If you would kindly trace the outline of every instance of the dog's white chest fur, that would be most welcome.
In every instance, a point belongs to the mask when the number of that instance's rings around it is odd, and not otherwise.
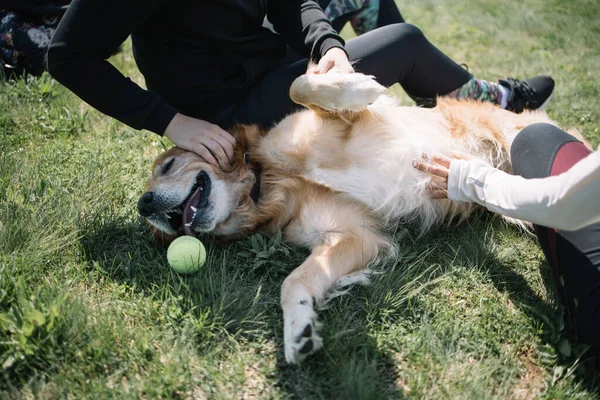
[[[452,145],[449,136],[438,134],[440,121],[428,111],[416,108],[400,108],[374,104],[369,109],[379,122],[376,130],[371,119],[368,123],[355,122],[349,132],[340,121],[330,122],[316,119],[313,113],[298,114],[288,128],[286,120],[266,137],[261,145],[264,154],[268,153],[279,166],[311,181],[351,196],[385,219],[400,217],[423,207],[424,188],[428,181],[427,177],[411,166],[415,156],[424,152],[431,153],[451,149]],[[426,113],[427,117],[423,118],[420,113]],[[412,125],[411,120],[420,121]],[[440,136],[433,141],[432,136]]]

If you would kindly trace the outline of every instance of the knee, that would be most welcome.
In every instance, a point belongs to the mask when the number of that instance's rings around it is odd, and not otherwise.
[[[419,53],[425,46],[426,39],[422,31],[417,27],[413,25],[405,23],[396,23],[376,29],[381,33],[380,40],[381,38],[383,43],[387,43],[387,49],[391,54],[402,55],[402,57],[415,58],[414,55]]]
[[[540,169],[542,164],[546,164],[551,165],[554,156],[558,148],[564,143],[573,140],[573,137],[559,128],[548,123],[536,123],[526,127],[519,132],[512,143],[510,151],[513,170],[516,174],[529,178],[540,178],[548,174],[547,168]]]
[[[423,32],[419,28],[414,25],[407,23],[395,23],[379,29],[387,29],[391,31],[395,36],[398,40],[402,40],[413,41],[417,42],[425,38]]]
[[[511,157],[515,157],[524,152],[528,152],[534,150],[541,139],[545,136],[549,134],[554,130],[560,130],[553,125],[546,123],[535,123],[526,127],[519,132],[515,138],[511,146]]]
[[[417,48],[422,47],[422,43],[425,39],[423,32],[416,26],[406,23],[396,23],[377,28],[373,33],[377,36],[376,40],[395,46],[400,46],[403,52],[406,52],[407,48]]]

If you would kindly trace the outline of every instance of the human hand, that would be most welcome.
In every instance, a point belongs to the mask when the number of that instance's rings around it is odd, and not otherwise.
[[[320,60],[317,66],[312,71],[313,73],[318,74],[323,74],[328,72],[347,73],[353,73],[355,72],[349,61],[346,53],[341,48],[337,47],[333,47],[326,52]]]
[[[451,163],[453,159],[461,159],[468,160],[474,158],[472,155],[465,153],[453,153],[452,158],[439,154],[435,154],[431,157],[424,153],[422,155],[422,160],[414,160],[412,164],[413,167],[431,176],[431,181],[428,187],[429,196],[433,199],[444,199],[448,198],[448,179]]]
[[[202,157],[209,163],[217,167],[229,166],[233,160],[235,140],[229,133],[223,130],[218,126],[203,120],[193,118],[177,113],[165,130],[164,136],[168,137],[175,145],[185,150],[191,151]]]

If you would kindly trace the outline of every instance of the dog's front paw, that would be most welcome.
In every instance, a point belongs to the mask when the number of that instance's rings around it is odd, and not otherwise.
[[[386,88],[378,83],[373,77],[357,73],[340,73],[330,72],[326,74],[306,74],[299,77],[294,81],[290,89],[290,95],[292,100],[297,103],[309,107],[313,105],[331,112],[341,112],[346,111],[359,112],[364,110],[384,94]]]
[[[284,310],[284,336],[285,358],[288,363],[298,364],[308,356],[322,347],[322,339],[319,335],[318,331],[320,330],[321,325],[317,320],[317,316],[313,309],[311,301],[301,300],[291,306],[288,310]]]

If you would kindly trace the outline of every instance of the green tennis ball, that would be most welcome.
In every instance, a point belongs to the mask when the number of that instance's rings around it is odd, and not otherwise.
[[[192,236],[181,236],[173,241],[168,248],[167,255],[167,259],[170,266],[177,272],[183,274],[192,273],[198,271],[204,264],[206,260],[206,251],[204,246],[200,240]]]

